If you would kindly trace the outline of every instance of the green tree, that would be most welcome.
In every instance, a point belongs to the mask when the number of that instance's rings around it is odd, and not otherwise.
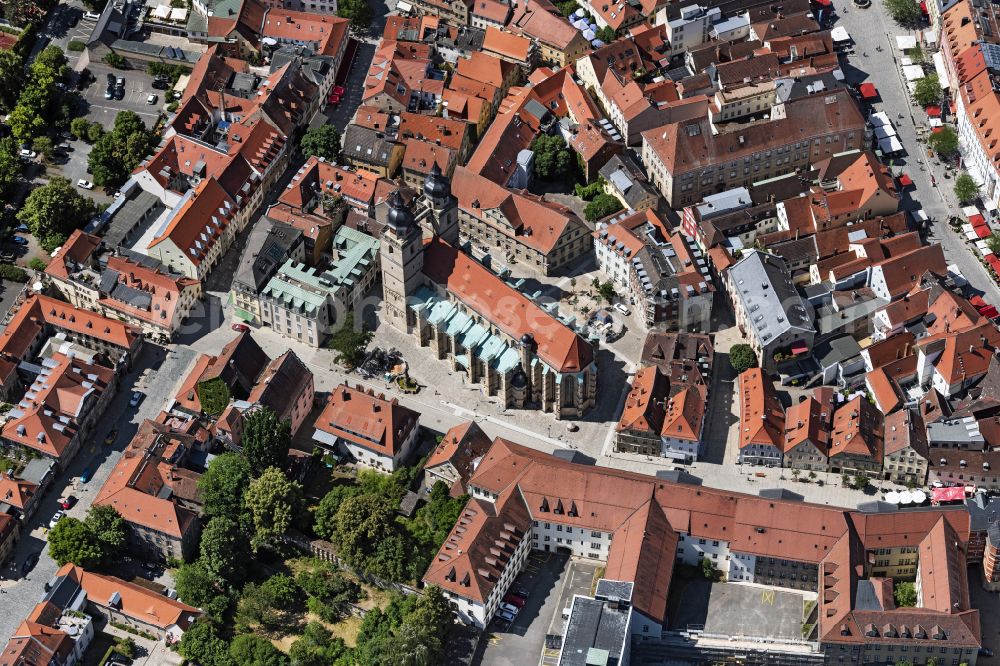
[[[301,153],[306,157],[312,156],[321,157],[331,161],[339,160],[341,148],[341,135],[333,124],[326,124],[318,127],[312,128],[305,132],[300,143]]]
[[[193,563],[181,565],[174,573],[175,588],[179,598],[183,602],[196,607],[205,608],[216,599],[223,595],[222,582],[220,578],[211,572],[203,562],[199,561]]]
[[[229,655],[233,662],[242,666],[288,666],[289,658],[276,648],[270,641],[263,637],[255,634],[240,634],[234,638],[229,647]]]
[[[70,124],[70,133],[75,137],[79,139],[86,139],[88,134],[88,130],[90,126],[90,122],[86,118],[81,116],[73,119]]]
[[[317,535],[325,539],[330,539],[336,528],[335,522],[337,513],[342,502],[348,498],[360,494],[361,490],[355,485],[344,484],[335,486],[323,497],[314,514],[314,530]]]
[[[595,221],[606,217],[623,209],[624,207],[618,198],[609,194],[604,193],[596,195],[593,200],[588,203],[584,210],[584,215],[588,221]]]
[[[34,257],[28,261],[28,267],[36,271],[44,271],[48,265],[46,261],[38,257]]]
[[[338,4],[338,16],[349,19],[354,27],[361,28],[366,28],[371,24],[373,14],[372,9],[367,0],[341,0]]]
[[[458,519],[468,499],[467,495],[454,498],[450,496],[449,489],[443,482],[437,481],[432,487],[426,503],[418,509],[413,520],[407,524],[407,529],[416,541],[426,546],[428,550],[436,551],[445,540]]]
[[[13,49],[0,51],[0,112],[7,113],[11,111],[17,102],[19,93],[22,89],[25,80],[24,61],[20,53]]]
[[[562,136],[558,134],[553,135],[543,134],[533,140],[530,147],[534,154],[534,175],[542,180],[557,181],[570,178],[575,166],[575,161],[572,153]]]
[[[729,362],[734,371],[739,375],[751,368],[757,367],[758,360],[753,350],[749,345],[740,343],[732,346],[729,353]]]
[[[928,138],[928,144],[937,154],[943,158],[948,158],[954,155],[958,150],[958,137],[956,131],[949,126],[943,126],[939,131],[931,133]]]
[[[1000,236],[997,232],[993,232],[987,240],[987,244],[991,252],[1000,255]]]
[[[867,487],[870,483],[869,478],[863,474],[857,472],[853,477],[853,486],[857,489],[863,489]]]
[[[963,172],[955,179],[954,188],[954,192],[957,199],[964,205],[973,201],[979,194],[979,189],[974,180],[967,172]]]
[[[93,122],[88,125],[86,136],[86,140],[90,143],[96,142],[100,137],[104,135],[105,131],[102,125],[98,122]]]
[[[233,661],[229,654],[229,647],[225,640],[221,637],[212,624],[206,621],[199,621],[190,627],[183,635],[179,645],[179,652],[185,658],[202,666],[237,666],[237,662]]]
[[[153,136],[138,115],[131,111],[121,111],[116,117],[114,127],[110,132],[101,134],[94,143],[88,158],[88,165],[92,173],[95,184],[102,186],[117,186],[124,182],[128,176],[149,153],[154,147]]]
[[[897,607],[915,607],[917,603],[917,592],[914,582],[895,582],[893,591],[895,602]]]
[[[299,597],[299,591],[293,579],[284,574],[277,574],[260,584],[250,583],[245,587],[237,606],[236,622],[238,626],[248,629],[258,627],[266,631],[273,631],[285,625],[287,616],[296,610]]]
[[[228,516],[221,515],[212,518],[204,528],[200,541],[200,561],[209,573],[231,584],[236,584],[241,581],[245,573],[246,560],[245,555],[248,546],[246,538],[237,522]]]
[[[329,666],[348,654],[348,648],[341,639],[333,637],[332,633],[321,623],[313,621],[308,624],[300,637],[291,646],[289,652],[293,666]]]
[[[914,98],[920,106],[925,107],[937,104],[942,100],[942,91],[937,74],[931,74],[916,81],[914,88]]]
[[[610,280],[601,283],[598,289],[598,295],[606,302],[610,304],[613,300],[615,295],[615,290],[614,283]]]
[[[368,561],[375,553],[379,544],[393,534],[395,525],[396,505],[391,499],[373,494],[365,494],[345,499],[338,510],[335,522],[335,532],[330,536],[338,548],[338,554],[353,566],[364,568]]]
[[[42,136],[34,139],[32,143],[32,149],[47,161],[51,161],[54,153],[55,145],[52,139],[47,136]]]
[[[312,569],[300,571],[295,578],[295,582],[306,594],[319,600],[339,612],[343,611],[346,604],[352,603],[361,598],[361,587],[330,564],[326,562],[319,562]]]
[[[67,178],[54,176],[48,183],[33,190],[27,198],[17,216],[18,221],[26,225],[39,240],[44,249],[50,251],[61,245],[72,231],[83,227],[97,211],[94,201],[79,194]]]
[[[578,10],[579,6],[575,0],[565,0],[556,4],[561,16],[568,17]]]
[[[19,154],[20,149],[16,139],[11,136],[0,139],[0,197],[9,195],[13,186],[19,182],[24,166]],[[0,54],[5,53],[0,50]]]
[[[248,462],[244,457],[236,453],[229,452],[220,455],[210,462],[205,472],[198,481],[199,488],[203,503],[203,512],[206,517],[227,516],[234,519],[245,511],[244,498],[245,491],[252,479],[252,471]]]
[[[72,517],[63,517],[53,528],[49,533],[48,540],[49,554],[56,562],[60,566],[70,562],[87,569],[95,567],[100,564],[103,554],[101,546],[97,541],[93,533],[84,522]]]
[[[301,486],[296,482],[289,480],[280,469],[271,467],[264,471],[262,475],[251,483],[246,491],[245,504],[250,513],[255,531],[252,541],[254,549],[284,534],[291,525],[300,508],[301,500]]]
[[[615,41],[616,37],[616,31],[608,25],[597,30],[595,34],[596,39],[600,40],[607,44]]]
[[[921,12],[917,0],[884,0],[885,6],[888,12],[895,22],[901,26],[912,28],[920,24]]]
[[[713,582],[718,581],[720,577],[720,573],[714,562],[709,557],[704,557],[701,561],[700,566],[702,575],[705,579]]]
[[[367,352],[367,348],[373,336],[373,332],[368,330],[364,326],[356,327],[353,312],[348,312],[343,323],[330,337],[327,343],[327,347],[337,352],[334,359],[335,363],[342,365],[350,371],[363,361]]]
[[[105,562],[114,559],[126,548],[128,533],[128,527],[123,518],[113,505],[91,505],[84,522],[91,531],[102,550]]]
[[[274,467],[280,470],[286,467],[291,438],[289,420],[280,420],[273,410],[267,407],[261,407],[254,410],[245,420],[242,439],[243,454],[249,463],[253,476],[259,476],[265,469]]]

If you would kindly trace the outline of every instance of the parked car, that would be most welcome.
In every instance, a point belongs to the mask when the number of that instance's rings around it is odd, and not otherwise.
[[[53,529],[58,522],[63,518],[65,514],[61,511],[57,511],[50,520],[49,525],[49,529]]]
[[[621,303],[615,303],[613,307],[617,310],[622,314],[626,316],[630,315],[631,311],[628,307]]]
[[[342,97],[345,93],[345,88],[342,86],[334,86],[332,90],[333,95],[334,94]]]
[[[18,224],[15,228],[15,232],[28,233],[29,229],[26,225],[22,224]]]
[[[509,593],[503,597],[503,602],[514,606],[521,610],[525,606],[526,600],[518,595],[511,593]]]
[[[79,179],[76,184],[79,187],[83,189],[90,190],[94,187],[93,183],[87,180],[83,179]]]
[[[151,86],[155,89],[166,90],[170,88],[170,84],[169,80],[160,78],[156,78],[151,82]]]
[[[232,330],[240,332],[249,332],[250,328],[247,324],[239,323],[233,323],[232,326]]]
[[[522,587],[518,587],[513,590],[513,594],[514,594],[526,600],[530,597],[530,591],[526,588]]]
[[[507,622],[512,622],[515,615],[505,610],[501,609],[496,612],[495,617]]]
[[[113,428],[107,435],[104,440],[104,445],[108,446],[112,445],[115,441],[118,435],[118,428]]]
[[[28,240],[21,236],[14,236],[12,239],[13,242],[18,245],[25,246],[29,244]]]
[[[76,502],[77,500],[74,496],[70,495],[62,498],[59,498],[58,503],[62,509],[67,510],[71,508]]]
[[[144,396],[140,391],[134,391],[129,402],[130,406],[135,407],[141,402]]]
[[[96,21],[100,18],[100,14],[93,12],[88,11],[83,15],[86,20],[92,21]]]
[[[166,588],[163,593],[168,598],[176,600],[177,598],[177,593],[175,589],[171,588]]]
[[[114,86],[117,80],[116,76],[112,73],[108,73],[107,78],[108,86]]]
[[[154,105],[156,104],[158,100],[158,96],[155,94],[150,94],[147,98],[147,105]]]
[[[19,153],[21,157],[28,159],[34,159],[38,156],[36,152],[28,148],[22,148]]]
[[[26,576],[34,567],[38,563],[40,556],[38,552],[36,552],[29,555],[24,562],[21,569],[22,576]]]
[[[93,474],[92,470],[88,467],[89,468],[85,468],[81,474],[80,479],[82,483],[88,483],[91,479]]]
[[[109,100],[113,99],[114,95],[114,90],[113,86],[109,86],[105,91],[104,95],[104,99]]]
[[[499,604],[499,608],[504,611],[508,612],[515,616],[520,612],[518,607],[511,604],[503,602]]]

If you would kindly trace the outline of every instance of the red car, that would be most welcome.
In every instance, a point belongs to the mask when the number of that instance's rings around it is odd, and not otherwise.
[[[338,95],[332,94],[331,94],[328,99],[328,103],[332,105],[338,105],[340,101],[340,97]]]
[[[234,323],[232,326],[232,330],[239,332],[249,332],[251,328],[247,325],[242,323]]]
[[[332,94],[335,95],[339,96],[343,96],[345,92],[345,88],[341,86],[334,86],[332,90]]]
[[[59,505],[62,509],[67,510],[71,508],[77,501],[75,497],[71,496],[67,496],[58,500]]]
[[[504,596],[503,601],[517,607],[519,609],[523,608],[526,602],[524,598],[512,593],[508,593],[508,594]]]

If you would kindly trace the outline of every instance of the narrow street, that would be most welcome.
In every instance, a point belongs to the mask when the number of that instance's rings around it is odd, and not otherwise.
[[[895,39],[896,35],[913,35],[913,31],[900,28],[889,16],[882,2],[873,2],[868,9],[857,8],[848,0],[842,0],[838,5],[836,25],[843,26],[854,40],[854,54],[849,57],[844,72],[851,86],[870,81],[876,85],[880,97],[874,105],[874,111],[885,111],[893,123],[906,152],[906,157],[894,159],[893,172],[905,171],[913,180],[917,189],[903,193],[903,208],[908,211],[923,209],[932,222],[927,241],[941,243],[947,262],[956,265],[973,287],[983,291],[988,302],[1000,304],[1000,290],[963,237],[951,230],[947,223],[949,216],[960,214],[960,207],[953,193],[953,178],[946,178],[944,168],[937,158],[927,158],[927,145],[918,140],[916,127],[927,123],[925,111],[912,102],[900,69],[899,59],[906,54],[897,49]],[[932,185],[932,174],[938,185]]]

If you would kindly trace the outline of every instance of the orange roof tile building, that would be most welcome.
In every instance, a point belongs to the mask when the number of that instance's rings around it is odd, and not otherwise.
[[[59,293],[74,306],[89,309],[108,317],[118,318],[142,330],[148,336],[170,341],[203,296],[200,282],[185,276],[167,273],[138,255],[107,255],[103,259],[99,256],[100,238],[77,230],[56,253],[44,273]]]
[[[25,447],[55,461],[63,468],[72,461],[104,412],[115,392],[117,380],[115,371],[60,352],[41,361],[41,370],[18,404],[8,412],[8,418],[0,431],[5,444]]]
[[[707,403],[708,388],[699,373],[682,383],[679,377],[668,377],[656,366],[647,366],[637,372],[615,431],[615,450],[649,456],[661,456],[688,463],[697,459],[701,449],[704,410]]]
[[[584,222],[568,207],[522,190],[509,190],[463,166],[455,170],[452,188],[458,200],[459,233],[480,247],[488,248],[507,262],[519,261],[546,275],[550,275],[584,255],[591,246]]]
[[[94,499],[94,506],[112,506],[129,526],[129,550],[158,561],[190,558],[196,550],[199,524],[200,497],[197,485],[200,474],[183,467],[191,450],[206,445],[193,436],[174,431],[169,427],[147,419],[143,423]]]
[[[980,645],[979,611],[970,606],[965,562],[970,526],[969,514],[964,510],[864,513],[788,500],[764,498],[669,481],[630,472],[571,463],[497,437],[467,483],[471,498],[422,579],[441,588],[463,621],[481,627],[486,626],[532,551],[562,551],[606,565],[594,599],[603,613],[624,612],[627,616],[614,635],[627,641],[627,628],[654,637],[678,628],[667,612],[675,562],[695,566],[708,557],[728,581],[752,583],[766,590],[791,589],[818,593],[817,642],[825,655],[858,652],[860,661],[874,660],[891,645],[930,654],[944,647],[973,661]],[[913,608],[897,608],[891,594],[870,594],[887,579],[912,579],[918,574],[923,592]],[[684,646],[700,655],[712,648],[713,640],[698,636]],[[782,646],[769,645],[769,653],[784,651]],[[583,610],[574,602],[571,613]]]
[[[502,405],[518,408],[538,408],[555,414],[557,418],[577,418],[595,405],[597,384],[595,352],[591,344],[568,326],[451,244],[459,239],[454,217],[458,202],[451,194],[451,184],[441,174],[428,178],[417,206],[434,236],[425,242],[421,224],[397,191],[390,200],[386,228],[381,237],[380,256],[383,287],[383,319],[393,327],[415,337],[421,346],[432,346],[440,359],[449,358],[453,369],[466,373],[470,384],[479,384],[486,395],[499,396]],[[544,230],[553,235],[554,227]]]
[[[740,416],[739,425],[739,460],[741,464],[781,466],[785,447],[784,431],[785,427],[785,417],[784,410],[775,392],[771,380],[758,368],[750,368],[738,376],[736,390]]]
[[[356,463],[389,474],[407,462],[413,451],[419,432],[419,413],[400,405],[397,398],[388,399],[382,394],[377,395],[360,387],[352,388],[345,383],[330,392],[326,405],[316,421],[313,439],[322,447],[336,454],[350,456]]]
[[[429,493],[435,484],[440,481],[447,486],[452,497],[457,497],[465,494],[465,485],[481,459],[493,443],[474,420],[452,427],[444,436],[424,464],[424,489]]]

